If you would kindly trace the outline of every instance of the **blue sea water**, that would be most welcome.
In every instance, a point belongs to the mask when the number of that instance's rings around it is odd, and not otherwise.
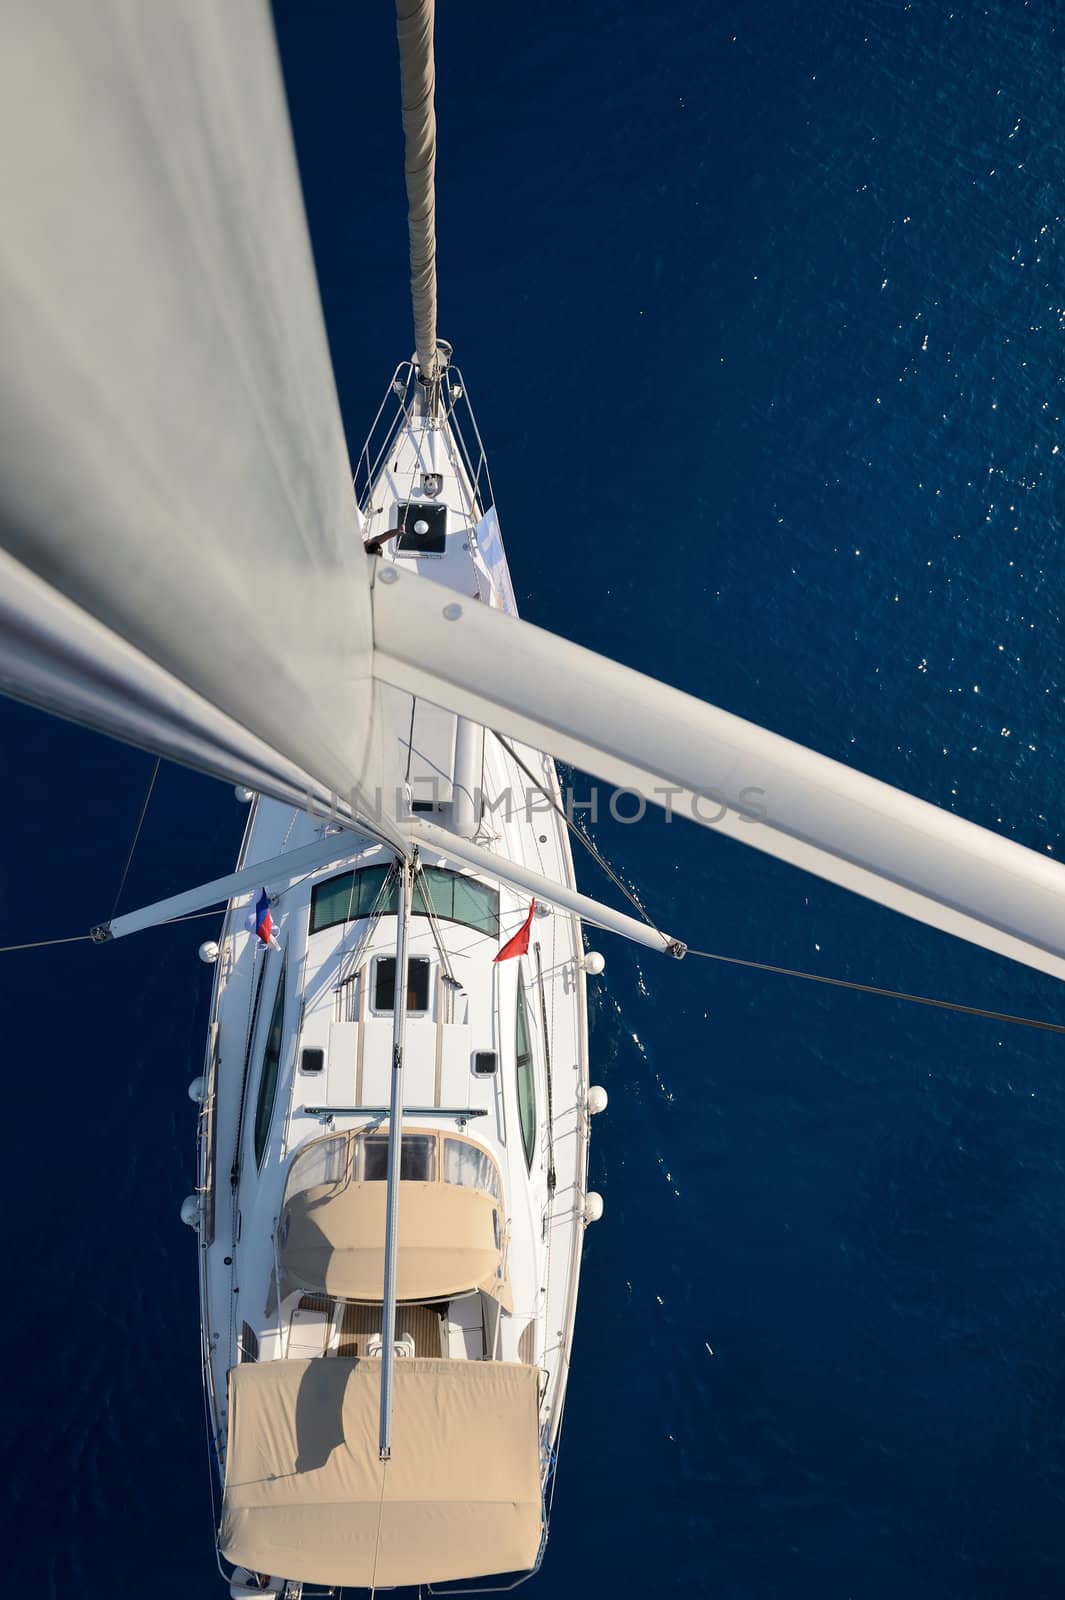
[[[506,7],[473,0],[439,8],[441,332],[455,343],[488,447],[515,582],[525,616],[1033,846],[1061,853],[1064,258],[1062,12],[1056,4],[782,0]],[[1061,1042],[1045,1035],[693,961],[668,965],[604,936],[608,965],[593,1002],[593,1075],[611,1094],[596,1128],[591,1171],[607,1213],[590,1233],[550,1546],[529,1594],[586,1600],[673,1593],[727,1600],[1050,1600],[1065,1588],[1065,1077]],[[194,1249],[176,1214],[193,1177],[193,1115],[184,1086],[199,1069],[209,983],[192,923],[98,951],[86,944],[4,958],[8,1238],[5,1575],[18,1595],[183,1599],[217,1594],[197,1355]],[[410,348],[397,76],[390,9],[279,0],[275,11],[344,423],[356,452],[393,366]],[[621,827],[602,817],[595,837],[662,925],[701,948],[1063,1020],[1057,986],[678,822]],[[108,914],[151,759],[4,704],[3,942],[79,931]],[[227,870],[244,818],[226,787],[165,766],[124,896],[126,906]]]

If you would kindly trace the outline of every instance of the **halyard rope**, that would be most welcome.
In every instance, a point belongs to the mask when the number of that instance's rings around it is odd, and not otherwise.
[[[1065,1025],[1045,1019],[1022,1016],[840,978],[709,951],[688,948],[686,955],[745,969],[875,996],[1059,1035],[1065,1034]],[[591,841],[573,822],[544,785],[540,782],[506,739],[496,732],[495,737],[508,755],[566,823],[610,879],[651,928],[662,934],[637,897],[627,887]],[[115,900],[116,909],[124,886],[160,766],[157,758],[146,791]],[[89,933],[0,946],[0,954],[94,941]],[[164,926],[220,914],[215,910],[190,913],[159,925]]]
[[[157,756],[147,786],[124,866],[115,897],[110,920],[114,919],[128,875],[157,777],[160,769],[161,757]]]
[[[666,937],[657,927],[639,900],[610,866],[587,835],[573,822],[566,810],[537,778],[508,741],[496,731],[495,737],[505,751],[558,815],[562,817],[571,833],[585,848],[604,872],[638,912],[645,922],[666,941]]]
[[[853,981],[706,951],[687,949],[686,955],[747,969],[877,996],[1056,1034],[1065,1034],[1065,1025],[1038,1018],[1029,1018]],[[507,740],[496,731],[495,737],[508,755],[566,823],[571,833],[581,841],[600,867],[638,911],[645,922],[665,939],[664,935],[636,897],[626,886],[591,842],[533,773]]]
[[[1030,1018],[862,983],[729,956],[714,952],[688,949],[686,955],[753,970],[896,1000],[1058,1034],[1065,1034],[1065,1025],[1038,1018]]]

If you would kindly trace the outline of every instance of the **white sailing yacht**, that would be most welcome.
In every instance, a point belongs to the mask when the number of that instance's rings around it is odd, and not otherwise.
[[[588,1086],[582,922],[681,956],[681,943],[576,891],[552,756],[892,908],[1057,977],[1065,976],[1065,872],[1059,864],[519,620],[475,430],[458,427],[463,385],[434,329],[432,0],[398,0],[417,352],[398,372],[353,494],[267,4],[16,1],[0,75],[7,147],[22,155],[4,174],[0,682],[6,692],[239,785],[253,805],[237,871],[99,928],[101,943],[216,904],[227,905],[221,936],[204,948],[217,980],[200,1102],[200,1182],[186,1214],[197,1227],[210,1424],[224,1491],[217,1538],[232,1596],[476,1580],[509,1585],[541,1559],[573,1326],[583,1228],[599,1209],[585,1187],[589,1114],[603,1101]]]
[[[185,1213],[199,1233],[204,1366],[214,1447],[225,1476],[219,1549],[235,1563],[231,1595],[325,1587],[409,1584],[536,1569],[544,1541],[546,1500],[564,1402],[584,1225],[600,1208],[586,1184],[589,1116],[606,1102],[603,1090],[588,1091],[585,960],[578,917],[562,905],[532,909],[520,869],[574,889],[568,837],[553,763],[415,695],[387,689],[380,698],[382,742],[399,756],[401,805],[426,828],[410,873],[391,845],[271,798],[254,797],[239,868],[269,889],[271,939],[247,924],[259,887],[231,902],[220,938],[203,947],[216,969],[206,1073],[192,1087],[200,1103],[198,1188]],[[449,365],[427,389],[410,361],[397,370],[386,398],[380,444],[364,452],[361,515],[381,582],[410,571],[441,587],[440,602],[514,608],[482,453],[471,459],[455,417],[464,386]],[[398,1150],[398,1235],[387,1279],[386,1210]],[[394,1384],[388,1436],[376,1437],[384,1382]],[[472,847],[486,859],[472,868],[463,856]],[[300,1418],[313,1399],[310,1435]]]

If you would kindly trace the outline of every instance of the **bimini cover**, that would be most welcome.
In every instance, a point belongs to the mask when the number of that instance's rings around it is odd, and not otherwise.
[[[315,1139],[297,1154],[290,1169],[278,1229],[278,1245],[284,1283],[356,1301],[381,1301],[383,1294],[387,1183],[367,1176],[363,1129]],[[435,1158],[436,1134],[404,1134],[403,1172],[408,1158],[408,1144],[430,1141],[434,1156],[415,1177],[404,1178],[399,1185],[399,1228],[397,1258],[397,1298],[402,1301],[437,1301],[480,1289],[510,1309],[509,1283],[505,1270],[498,1174],[486,1153],[467,1147],[482,1159],[459,1166],[458,1181],[444,1181]]]
[[[501,1225],[497,1201],[488,1193],[450,1183],[405,1181],[400,1183],[397,1264],[397,1298],[402,1301],[434,1301],[481,1289],[510,1307],[501,1251]],[[380,1181],[352,1181],[341,1184],[321,1184],[287,1196],[278,1232],[283,1279],[298,1286],[357,1301],[381,1301],[383,1288],[387,1185]]]
[[[229,1373],[228,1448],[219,1549],[228,1560],[256,1571],[324,1585],[400,1586],[530,1570],[537,1560],[542,1528],[538,1411],[538,1368],[517,1364],[413,1359],[396,1361],[392,1459],[383,1465],[377,1451],[381,1361],[320,1358],[241,1364]]]

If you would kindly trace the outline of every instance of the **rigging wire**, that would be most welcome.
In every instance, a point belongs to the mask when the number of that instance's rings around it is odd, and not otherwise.
[[[1044,1019],[1025,1017],[843,979],[730,956],[719,953],[688,948],[686,955],[747,969],[872,995],[1056,1034],[1065,1034],[1065,1025]],[[645,922],[657,932],[662,933],[635,895],[628,889],[595,846],[575,824],[566,811],[538,779],[506,739],[496,732],[495,737],[508,755],[564,821],[572,834],[583,844],[609,878],[639,912]]]
[[[118,907],[126,882],[143,825],[161,763],[161,757],[157,756],[147,786],[115,897],[110,919],[113,920],[117,913]]]
[[[851,991],[971,1016],[1060,1035],[1065,1034],[1065,1025],[1041,1018],[1027,1017],[858,982],[726,955],[722,953],[687,948],[686,955],[736,967],[810,982]],[[81,942],[95,942],[89,934],[0,946],[0,954]],[[175,917],[158,926],[171,926],[209,916],[222,915],[218,908]]]
[[[906,1002],[1058,1034],[1065,1034],[1065,1025],[1044,1019],[1025,1017],[910,993],[839,978],[729,956],[714,952],[689,949],[686,955],[761,972],[808,981],[824,985]]]
[[[93,942],[90,934],[77,935],[8,945],[0,948],[0,953],[7,953],[30,949],[36,949],[78,942]]]
[[[32,949],[37,949],[79,942],[99,943],[89,934],[78,935],[0,946],[0,954]],[[221,908],[216,907],[211,909],[187,914],[162,922],[157,926],[165,927],[209,916],[214,917],[223,915]]]
[[[377,1572],[380,1550],[383,1519],[383,1509],[387,1476],[390,1460],[386,1459],[381,1464],[381,1488],[378,1506],[377,1524],[375,1538],[370,1589],[370,1600],[375,1600],[377,1589]]]
[[[744,969],[927,1007],[1064,1036],[1065,1025],[1042,1018],[1027,1017],[845,979],[727,955],[720,952],[687,948],[688,956]],[[615,885],[638,911],[648,926],[661,933],[634,893],[630,891],[595,846],[576,825],[509,743],[498,732],[494,735],[508,755],[566,823]],[[115,901],[116,910],[125,883],[160,765],[157,758],[146,792]],[[90,933],[0,946],[0,954],[85,942],[95,942]],[[166,926],[221,914],[217,908],[187,914],[160,924]]]
[[[608,877],[636,910],[647,924],[665,940],[666,936],[662,933],[637,897],[625,884],[601,854],[595,845],[573,821],[566,810],[535,775],[506,739],[496,731],[494,736],[508,755],[547,801],[551,807],[564,821],[571,834],[581,843]]]

